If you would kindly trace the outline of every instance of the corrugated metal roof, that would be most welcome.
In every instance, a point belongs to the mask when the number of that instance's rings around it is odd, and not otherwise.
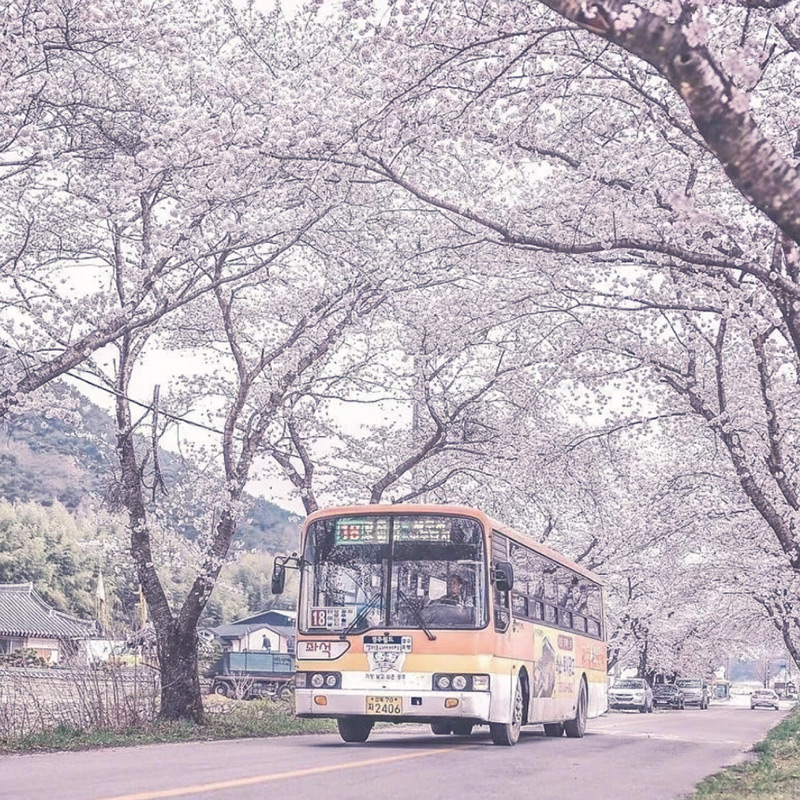
[[[76,618],[58,611],[47,604],[35,591],[31,582],[26,584],[0,584],[0,634],[14,636],[53,638],[65,640],[90,638],[99,634],[96,622]]]
[[[294,635],[294,628],[291,627],[260,623],[243,624],[238,622],[212,628],[211,631],[217,636],[221,638],[241,638],[253,632],[264,629],[268,629],[285,637],[289,637]]]
[[[247,624],[264,623],[268,625],[286,625],[293,627],[296,621],[297,615],[295,611],[280,609],[269,609],[235,621],[231,624]]]

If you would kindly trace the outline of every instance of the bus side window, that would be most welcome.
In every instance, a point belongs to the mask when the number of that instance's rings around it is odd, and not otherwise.
[[[515,592],[512,595],[512,607],[514,618],[528,618],[528,610],[529,602],[528,598]]]
[[[510,592],[500,592],[493,581],[494,627],[499,632],[504,632],[509,628],[511,617],[511,610],[509,604],[509,598]],[[494,530],[492,536],[492,572],[493,574],[498,562],[508,560],[509,552],[509,543],[507,538]]]
[[[508,592],[500,592],[496,587],[494,590],[494,619],[495,629],[500,632],[504,632],[508,629],[510,622],[510,611],[508,603]]]

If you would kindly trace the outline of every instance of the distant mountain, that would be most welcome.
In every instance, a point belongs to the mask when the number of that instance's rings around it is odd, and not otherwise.
[[[72,511],[91,496],[105,498],[108,494],[115,468],[113,461],[115,434],[114,421],[107,413],[66,386],[54,390],[69,407],[79,407],[80,426],[36,414],[23,414],[4,420],[0,426],[0,497],[12,501],[31,501],[50,506],[55,499]],[[261,498],[253,498],[250,513],[240,524],[235,543],[236,549],[290,552],[297,549],[299,526],[296,517],[286,510]],[[165,476],[177,476],[181,470],[179,458],[162,449],[159,454],[161,468]]]

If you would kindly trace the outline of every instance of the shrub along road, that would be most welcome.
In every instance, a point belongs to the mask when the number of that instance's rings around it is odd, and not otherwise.
[[[419,725],[376,731],[366,745],[343,745],[335,735],[157,745],[133,748],[4,757],[0,762],[0,798],[16,799],[46,797],[51,800],[160,800],[171,797],[195,800],[236,800],[289,795],[300,800],[322,797],[333,800],[365,796],[388,798],[497,797],[545,800],[584,796],[597,800],[662,800],[684,796],[704,777],[739,759],[787,712],[754,711],[738,706],[712,706],[709,710],[664,711],[649,715],[614,712],[592,722],[584,740],[549,739],[532,727],[514,748],[494,747],[483,727],[471,738],[435,737]]]

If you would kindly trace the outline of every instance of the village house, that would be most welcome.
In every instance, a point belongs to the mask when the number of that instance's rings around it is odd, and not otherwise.
[[[18,584],[0,584],[0,655],[11,654],[22,648],[29,648],[50,665],[57,664],[67,656],[78,651],[85,641],[98,637],[99,633],[96,622],[73,617],[58,611],[47,604],[35,591],[32,583]]]
[[[272,610],[259,613],[232,623],[211,629],[211,631],[225,649],[230,649],[236,652],[258,650],[266,650],[279,653],[294,653],[295,637],[294,621],[296,616],[293,612]]]

